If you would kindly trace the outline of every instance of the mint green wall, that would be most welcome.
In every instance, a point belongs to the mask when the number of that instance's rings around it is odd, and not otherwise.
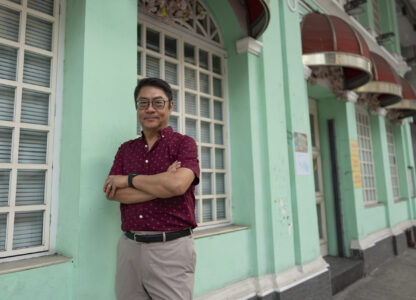
[[[401,54],[399,30],[397,20],[396,5],[396,1],[388,0],[379,0],[380,20],[381,29],[381,33],[393,32],[396,35],[391,39],[392,43],[384,47],[388,50],[393,53]]]
[[[94,0],[86,1],[67,0],[63,109],[61,143],[61,171],[57,243],[57,251],[74,258],[73,299],[113,299],[116,242],[120,234],[120,219],[118,205],[108,202],[103,195],[102,186],[110,167],[117,148],[121,142],[135,137],[135,112],[132,99],[132,95],[136,82],[136,46],[137,2],[132,0],[119,2]]]
[[[371,1],[367,1],[367,2],[361,5],[360,7],[364,8],[364,12],[356,16],[361,25],[367,29],[373,29],[374,31],[374,19],[372,3]]]
[[[57,300],[68,300],[73,299],[72,285],[73,283],[72,279],[73,267],[71,263],[65,263],[23,271],[4,274],[0,276],[0,299],[21,300]]]

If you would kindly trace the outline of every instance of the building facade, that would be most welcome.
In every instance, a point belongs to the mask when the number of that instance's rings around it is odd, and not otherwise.
[[[198,146],[202,180],[196,191],[196,215],[199,226],[194,232],[197,261],[194,295],[196,299],[302,299],[330,299],[332,294],[371,271],[390,257],[402,253],[413,240],[412,228],[416,227],[414,146],[412,137],[413,117],[416,111],[411,47],[415,42],[411,26],[411,1],[372,0],[355,7],[351,1],[338,0],[202,1],[170,1],[170,6],[164,6],[163,1],[129,0],[0,0],[0,299],[114,299],[116,245],[121,234],[119,206],[106,200],[102,188],[118,146],[124,141],[135,138],[140,131],[133,102],[133,92],[138,80],[147,76],[163,78],[173,86],[175,105],[169,124],[176,130],[193,137]],[[350,266],[347,272],[336,273],[341,260]]]

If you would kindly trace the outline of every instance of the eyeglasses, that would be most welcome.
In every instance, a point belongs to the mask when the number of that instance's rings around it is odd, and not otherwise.
[[[160,110],[164,109],[165,103],[170,101],[168,100],[167,100],[156,98],[157,99],[152,99],[152,101],[151,101],[147,99],[140,99],[137,101],[136,102],[136,107],[140,110],[145,110],[149,108],[150,104],[150,102],[152,103],[152,107],[156,110]]]

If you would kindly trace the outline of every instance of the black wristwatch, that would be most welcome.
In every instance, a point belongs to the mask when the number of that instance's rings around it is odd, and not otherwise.
[[[134,173],[129,173],[128,176],[128,183],[129,187],[134,188],[136,187],[132,184],[134,183],[132,182],[134,177],[138,175],[139,175],[139,173],[133,172]]]

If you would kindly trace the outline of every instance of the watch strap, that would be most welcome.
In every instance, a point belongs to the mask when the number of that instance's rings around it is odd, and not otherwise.
[[[132,188],[136,188],[135,187],[133,184],[133,178],[138,175],[139,175],[139,173],[133,172],[134,173],[129,173],[128,176],[128,186]]]

